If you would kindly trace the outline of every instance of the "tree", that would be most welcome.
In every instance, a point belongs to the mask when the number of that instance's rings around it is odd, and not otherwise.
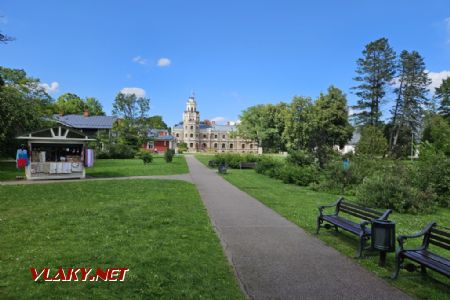
[[[158,115],[154,115],[156,116],[152,116],[145,119],[145,123],[150,127],[148,128],[159,129],[169,129],[167,125],[163,120],[162,116]]]
[[[103,108],[100,102],[96,98],[92,97],[87,97],[84,101],[84,109],[86,109],[88,110],[90,115],[99,116],[104,116],[105,114],[103,110]]]
[[[311,152],[315,153],[319,161],[320,166],[324,167],[329,157],[329,154],[332,150],[333,146],[337,145],[342,148],[352,137],[353,129],[349,122],[346,96],[341,90],[333,86],[329,86],[327,94],[322,93],[314,104],[312,112],[309,116],[307,131],[308,145]]]
[[[432,144],[436,150],[441,152],[450,157],[450,126],[442,116],[438,115],[433,116],[429,117],[426,123],[423,133],[423,139],[422,137],[423,142],[427,142]]]
[[[447,78],[443,80],[440,86],[435,89],[435,95],[436,99],[440,100],[440,104],[438,110],[439,114],[442,116],[450,123],[450,77],[447,77]]]
[[[308,138],[307,133],[308,117],[311,112],[312,106],[312,102],[311,98],[305,97],[301,97],[295,96],[292,100],[288,108],[285,121],[285,129],[283,133],[283,137],[287,144],[287,148],[291,150],[298,150],[303,149],[307,146]]]
[[[425,70],[425,64],[423,59],[420,54],[416,51],[409,52],[405,50],[400,53],[400,70],[399,79],[400,85],[395,91],[397,94],[396,102],[392,120],[393,128],[390,138],[390,148],[391,153],[397,145],[399,135],[403,127],[408,128],[411,133],[417,137],[421,126],[424,111],[424,107],[428,102],[427,98],[428,86],[431,82]]]
[[[283,139],[283,135],[286,115],[287,111],[287,105],[284,103],[280,103],[275,105],[271,104],[253,106],[243,111],[240,117],[241,122],[238,126],[238,135],[246,139],[257,140],[260,147],[262,147],[268,151],[279,151],[285,149],[285,143]]]
[[[356,147],[356,153],[361,154],[372,156],[384,156],[388,148],[387,140],[384,135],[382,130],[378,127],[372,126],[373,125],[368,125],[361,128],[361,137]]]
[[[381,38],[366,45],[362,53],[363,57],[358,59],[356,72],[358,75],[353,79],[360,84],[353,88],[356,92],[356,96],[359,97],[357,104],[353,107],[358,111],[354,116],[358,124],[378,126],[381,115],[380,107],[385,96],[387,88],[391,82],[395,74],[396,67],[395,60],[396,56],[395,52],[390,46],[386,38]]]
[[[77,95],[72,93],[65,93],[57,98],[57,100],[55,104],[57,113],[64,114],[62,115],[73,114],[82,114],[84,110],[85,106],[85,104],[83,100]]]
[[[24,70],[12,69],[0,67],[0,78],[2,78],[2,84],[0,87],[0,154],[5,155],[12,155],[13,148],[17,145],[17,141],[14,139],[18,134],[39,129],[46,123],[44,117],[49,117],[52,113],[52,109],[53,103],[51,97],[39,86],[39,80],[28,77]]]
[[[136,96],[135,94],[124,94],[119,92],[116,97],[113,104],[113,114],[122,118],[115,125],[114,129],[119,135],[118,141],[123,144],[131,145],[136,148],[148,142],[148,133],[149,127],[146,123],[146,117],[150,108],[150,99]]]

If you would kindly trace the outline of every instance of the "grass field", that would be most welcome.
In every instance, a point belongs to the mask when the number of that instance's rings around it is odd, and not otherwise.
[[[93,168],[86,168],[86,172],[87,176],[96,177],[118,177],[135,176],[158,175],[170,175],[188,173],[188,168],[184,156],[174,156],[172,163],[166,163],[162,155],[155,155],[152,164],[144,165],[141,159],[100,159],[96,160]],[[24,171],[18,172],[15,166],[15,162],[0,162],[0,181],[7,180],[15,180],[17,174],[25,175]]]
[[[303,187],[284,183],[266,176],[258,174],[253,170],[236,170],[232,169],[223,177],[239,188],[257,199],[283,216],[301,227],[311,234],[315,233],[318,211],[317,206],[325,204],[330,204],[337,199],[338,195],[316,192]],[[423,278],[417,273],[408,273],[402,270],[398,279],[394,281],[389,279],[394,267],[394,253],[389,254],[386,268],[378,267],[378,254],[365,252],[365,259],[354,260],[397,287],[420,299],[449,299],[450,291],[450,280],[432,271],[428,272],[429,276]],[[427,215],[414,215],[393,213],[390,218],[396,222],[397,234],[409,234],[417,231],[429,222],[433,220],[450,227],[450,209],[440,208],[436,213]],[[354,257],[356,252],[358,241],[356,237],[341,231],[337,233],[333,230],[322,229],[318,237],[347,256]],[[204,164],[212,158],[202,155],[195,156]],[[439,251],[443,255],[449,254]]]
[[[117,298],[130,299],[134,298],[187,299],[243,299],[242,294],[224,254],[194,185],[177,181],[123,180],[119,181],[74,182],[55,184],[0,186],[0,299],[47,298],[63,299],[70,298],[104,299]],[[99,268],[116,267],[126,267],[130,269],[124,282],[33,282],[29,267],[41,268],[48,267],[52,269],[75,267]]]

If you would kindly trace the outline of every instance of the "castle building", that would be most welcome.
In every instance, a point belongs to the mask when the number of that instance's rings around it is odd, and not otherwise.
[[[243,139],[237,136],[237,130],[236,126],[229,123],[226,125],[216,125],[215,122],[200,122],[200,113],[197,109],[197,105],[194,97],[190,96],[186,104],[186,108],[183,114],[183,122],[174,126],[172,130],[172,134],[175,138],[177,143],[183,142],[187,144],[188,150],[190,152],[224,152],[247,153],[257,153],[258,149],[257,144],[255,141]]]

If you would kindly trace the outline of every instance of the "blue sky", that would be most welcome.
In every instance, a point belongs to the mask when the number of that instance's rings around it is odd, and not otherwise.
[[[62,93],[71,92],[83,97],[94,96],[101,101],[106,112],[110,113],[115,95],[124,88],[137,88],[151,99],[151,115],[160,114],[169,125],[180,121],[187,97],[195,91],[202,119],[235,120],[243,109],[254,104],[288,101],[295,95],[316,97],[332,83],[346,92],[351,105],[357,99],[351,94],[356,60],[367,43],[381,37],[387,37],[395,50],[418,50],[424,57],[430,74],[436,83],[450,74],[450,1],[416,1],[412,0],[384,1],[353,0],[341,1],[155,1],[80,1],[30,1],[6,0],[0,6],[0,30],[17,38],[14,42],[0,46],[0,66],[25,69],[29,75],[39,78],[50,87],[51,96],[56,97]]]

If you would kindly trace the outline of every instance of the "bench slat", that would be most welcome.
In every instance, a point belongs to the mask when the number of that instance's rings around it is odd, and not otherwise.
[[[441,261],[435,259],[428,256],[423,255],[421,252],[415,251],[406,251],[402,254],[406,257],[426,266],[447,276],[450,276],[450,266],[441,262]]]
[[[343,210],[353,212],[359,215],[361,215],[365,217],[362,219],[371,220],[376,219],[380,217],[379,215],[376,215],[372,213],[365,211],[361,209],[357,209],[352,207],[347,206],[346,203],[344,203],[340,205],[340,210]]]
[[[444,244],[446,244],[450,246],[450,239],[446,238],[441,236],[435,235],[433,231],[432,232],[431,230],[430,239],[435,240]]]
[[[338,216],[330,215],[326,215],[323,217],[323,221],[324,220],[338,226],[339,227],[343,229],[351,232],[355,234],[359,234],[362,230],[359,224],[346,219],[342,218]],[[366,234],[370,234],[370,230],[368,227],[366,230]]]
[[[432,228],[431,231],[433,233],[439,234],[439,235],[450,238],[450,232],[447,232],[437,228]]]
[[[383,215],[383,212],[376,211],[376,210],[359,205],[351,202],[343,201],[342,200],[341,205],[344,204],[348,206],[350,206],[354,208],[367,211],[372,213],[376,215],[379,217]]]
[[[437,246],[441,247],[447,250],[450,250],[450,246],[446,244],[439,242],[433,239],[431,239],[430,238],[429,243],[434,245]]]

